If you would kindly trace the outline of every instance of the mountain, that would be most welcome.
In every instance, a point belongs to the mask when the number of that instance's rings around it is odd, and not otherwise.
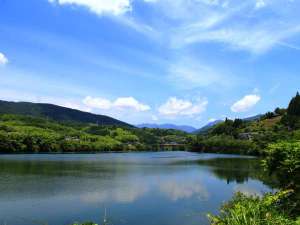
[[[150,128],[167,129],[171,129],[183,131],[188,133],[192,133],[196,131],[197,129],[191,126],[183,125],[166,124],[139,124],[141,125],[137,125],[137,127],[142,128]]]
[[[202,133],[206,133],[209,129],[218,124],[224,121],[222,120],[216,120],[207,124],[201,128],[195,131],[194,133],[200,134]]]
[[[71,122],[87,123],[91,123],[105,125],[131,126],[133,126],[126,123],[110,117],[102,115],[98,115],[90,113],[68,108],[55,105],[51,104],[38,103],[22,102],[15,102],[1,101],[0,99],[0,114],[11,114],[24,115],[38,117],[44,117],[52,119],[58,121],[67,122],[67,121]]]

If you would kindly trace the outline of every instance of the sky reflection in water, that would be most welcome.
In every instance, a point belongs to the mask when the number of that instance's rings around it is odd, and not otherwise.
[[[223,201],[228,200],[234,192],[239,191],[248,194],[260,194],[272,190],[266,185],[271,183],[258,166],[258,160],[251,158],[241,158],[236,156],[205,154],[199,154],[183,152],[164,152],[162,153],[144,153],[80,155],[4,155],[0,156],[0,222],[6,222],[13,225],[35,224],[34,221],[46,221],[51,225],[62,225],[77,221],[93,220],[100,223],[105,206],[108,210],[110,219],[113,224],[137,224],[152,225],[207,224],[206,212],[216,213]]]

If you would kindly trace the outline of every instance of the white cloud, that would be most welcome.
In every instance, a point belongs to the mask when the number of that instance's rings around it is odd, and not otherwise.
[[[132,10],[132,0],[47,0],[51,3],[56,3],[60,5],[74,5],[81,6],[87,8],[91,12],[97,14],[98,16],[109,15],[113,15],[112,19],[119,23],[147,36],[153,38],[158,38],[160,34],[159,32],[149,25],[145,24],[140,21],[135,20],[135,18],[130,16],[130,17],[125,15]]]
[[[63,5],[65,4],[81,6],[88,8],[90,11],[99,15],[106,14],[121,15],[129,11],[131,11],[132,8],[130,0],[49,0],[49,2],[56,3]]]
[[[6,65],[8,62],[8,60],[4,54],[0,52],[0,65]]]
[[[279,42],[278,45],[289,48],[295,50],[300,51],[300,46],[298,46],[284,42]]]
[[[223,86],[223,87],[228,86],[234,85],[235,81],[235,77],[227,74],[225,70],[221,72],[217,71],[217,69],[210,66],[204,63],[199,60],[196,60],[191,57],[181,57],[169,66],[168,71],[168,80],[176,86],[181,89],[193,89],[199,87],[205,87],[214,85]]]
[[[266,6],[266,4],[264,0],[256,0],[255,8],[258,9],[262,8]]]
[[[139,102],[135,99],[132,97],[123,97],[116,99],[114,103],[112,104],[116,107],[121,108],[128,108],[135,109],[137,111],[146,111],[150,110],[150,106],[143,104]]]
[[[148,14],[160,18],[155,22],[135,17],[134,13],[129,16],[127,12],[135,10],[133,2],[138,0],[47,0],[50,2],[62,5],[74,5],[86,7],[92,12],[101,16],[104,14],[114,15],[114,19],[122,24],[159,41],[164,41],[174,48],[184,48],[192,44],[206,43],[208,42],[221,43],[230,50],[247,51],[254,54],[261,54],[267,52],[276,46],[293,47],[288,44],[281,44],[290,38],[300,33],[299,19],[296,2],[279,0],[274,1],[260,0],[231,1],[225,0],[142,0],[146,4],[151,4],[154,9]],[[262,7],[269,12],[263,15],[259,12]]]
[[[135,98],[131,97],[122,97],[118,98],[114,101],[111,101],[107,99],[103,98],[96,98],[89,96],[87,96],[83,101],[84,104],[89,107],[97,109],[106,110],[110,110],[115,109],[122,110],[126,109],[138,111],[138,112],[147,111],[151,109],[151,107],[145,104],[143,104],[136,100]]]
[[[256,0],[246,0],[241,2],[220,0],[216,1],[202,0],[192,0],[188,1],[182,0],[160,0],[157,4],[164,16],[170,19],[169,29],[166,29],[165,23],[162,27],[168,37],[173,48],[184,48],[189,45],[203,43],[212,42],[224,44],[230,50],[241,50],[256,54],[264,53],[270,50],[281,42],[300,33],[299,21],[299,17],[296,11],[297,6],[286,8],[286,2],[280,0],[276,1]],[[263,7],[270,12],[268,15],[261,15],[258,9]],[[176,26],[173,25],[176,20]]]
[[[205,111],[207,106],[208,102],[207,100],[199,100],[195,102],[192,102],[187,100],[179,99],[175,97],[172,97],[167,100],[167,102],[160,106],[158,110],[160,114],[167,116],[191,116],[199,114]]]
[[[80,104],[72,102],[65,102],[61,104],[59,104],[59,105],[64,107],[78,110],[86,112],[91,112],[91,109],[87,107],[85,107]]]
[[[160,0],[144,0],[144,2],[151,3],[155,3],[159,1]]]
[[[152,115],[151,118],[153,121],[158,121],[159,119],[156,115]]]
[[[198,30],[194,29],[189,31],[188,32],[184,31],[179,34],[174,41],[175,46],[186,45],[197,43],[210,42],[217,42],[225,44],[233,50],[245,50],[255,54],[260,54],[266,52],[271,49],[275,46],[283,46],[280,41],[286,39],[300,32],[300,26],[290,26],[286,24],[277,24],[274,22],[273,24],[269,23],[263,24],[259,24],[251,26],[245,27],[241,24],[234,26],[225,26],[217,29],[203,30]]]
[[[106,110],[111,108],[112,107],[112,103],[108,100],[103,98],[94,98],[90,96],[87,96],[83,101],[84,104],[92,108],[102,109]]]
[[[256,105],[261,99],[261,97],[257,95],[253,94],[251,95],[247,95],[235,103],[231,106],[231,110],[234,112],[245,112],[247,111]]]
[[[258,93],[260,92],[259,87],[258,89],[257,87],[253,89],[253,93],[257,94]]]

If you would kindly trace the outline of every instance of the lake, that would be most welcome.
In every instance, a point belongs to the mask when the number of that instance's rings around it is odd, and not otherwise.
[[[115,225],[204,225],[208,224],[206,213],[218,213],[219,208],[223,202],[230,199],[234,193],[238,191],[248,194],[261,194],[272,190],[267,184],[271,183],[263,173],[259,165],[258,159],[231,155],[203,154],[184,152],[145,152],[143,153],[72,154],[0,155],[0,224],[15,225],[35,225],[39,224],[60,225],[67,225],[77,221],[93,221],[101,224],[106,207],[108,222]]]

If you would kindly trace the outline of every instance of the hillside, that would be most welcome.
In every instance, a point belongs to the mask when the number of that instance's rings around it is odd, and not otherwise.
[[[210,132],[215,126],[225,121],[223,120],[216,120],[214,121],[209,123],[194,132],[196,134],[206,134]],[[263,115],[261,114],[258,115],[242,119],[243,121],[252,122],[258,121]]]
[[[55,105],[49,104],[34,103],[24,102],[15,102],[1,101],[0,99],[0,115],[6,114],[23,115],[37,117],[43,117],[63,122],[70,122],[89,123],[103,125],[132,126],[126,123],[110,117],[102,115],[98,115],[73,109],[63,107]]]
[[[143,129],[128,126],[104,125],[95,125],[97,124],[71,122],[63,123],[43,117],[36,117],[10,114],[0,115],[0,153],[17,153],[60,152],[92,152],[115,151],[153,151],[161,149],[161,145],[175,142],[181,145],[185,145],[189,143],[190,138],[188,134],[181,131],[143,128]]]
[[[237,119],[233,120],[229,119],[211,126],[204,132],[197,133],[197,137],[192,144],[194,151],[207,152],[214,152],[231,153],[244,154],[263,155],[265,150],[270,143],[276,143],[282,141],[298,141],[300,136],[300,96],[298,93],[291,101],[287,109],[276,108],[273,112],[268,112],[264,114],[245,119]]]

